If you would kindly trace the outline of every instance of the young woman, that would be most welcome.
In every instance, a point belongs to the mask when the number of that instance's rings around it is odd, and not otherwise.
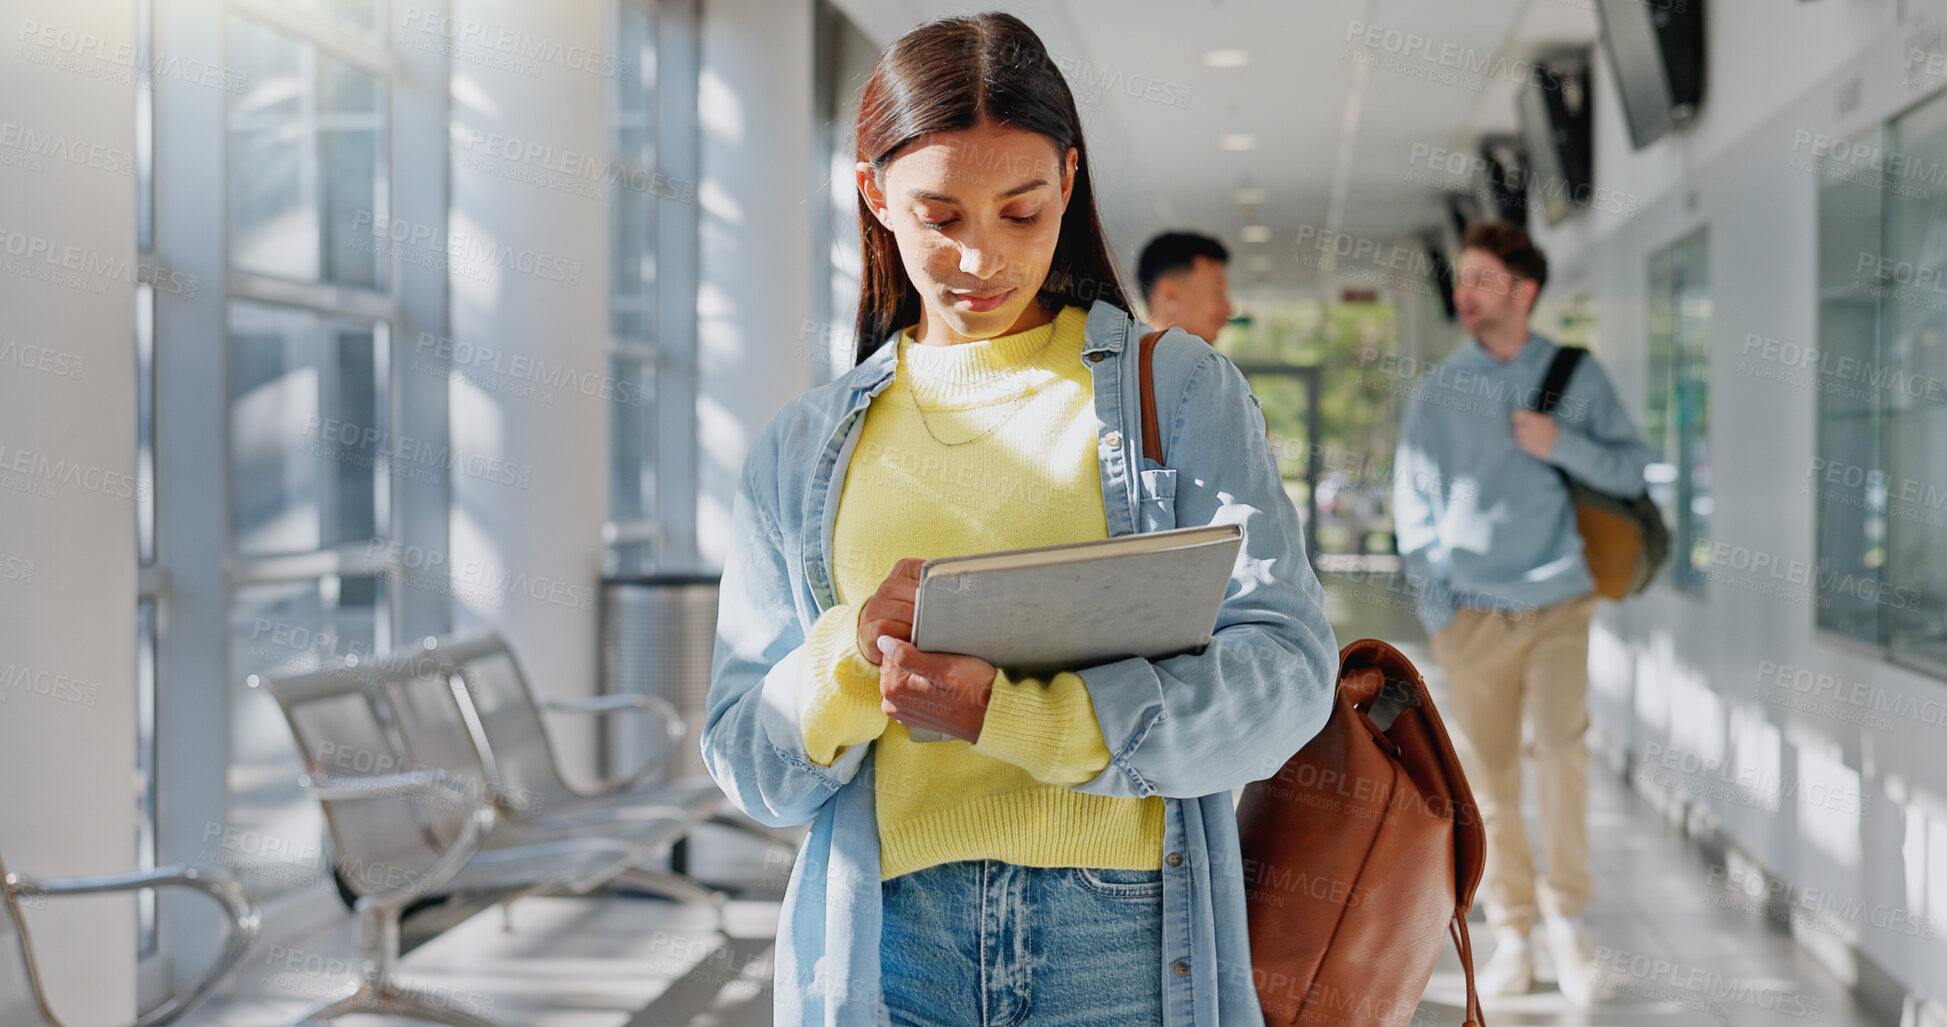
[[[928,23],[890,45],[866,82],[856,131],[864,266],[855,369],[796,399],[768,425],[749,454],[735,511],[703,750],[714,777],[741,808],[766,825],[812,824],[793,872],[777,947],[777,1024],[1261,1025],[1250,974],[1242,869],[1229,790],[1275,772],[1327,719],[1337,650],[1255,402],[1235,366],[1178,330],[1161,338],[1152,362],[1166,466],[1142,458],[1136,355],[1142,328],[1130,318],[1091,198],[1089,159],[1072,95],[1038,38],[1013,16],[994,14]],[[918,564],[924,559],[1213,523],[1238,523],[1246,535],[1213,641],[1202,653],[1154,661],[1133,658],[1038,680],[1018,679],[974,657],[918,651],[909,641]],[[910,727],[945,732],[947,742],[915,743]]]

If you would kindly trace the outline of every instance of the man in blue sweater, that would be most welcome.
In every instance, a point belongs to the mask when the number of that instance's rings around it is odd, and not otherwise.
[[[1534,962],[1529,939],[1540,911],[1563,995],[1580,1006],[1595,1000],[1603,990],[1580,915],[1591,894],[1586,826],[1588,630],[1597,600],[1562,471],[1599,490],[1630,495],[1641,491],[1649,452],[1596,361],[1581,359],[1552,416],[1536,412],[1542,384],[1558,346],[1530,331],[1529,316],[1547,277],[1547,260],[1519,226],[1477,222],[1466,231],[1453,294],[1460,322],[1471,337],[1419,382],[1401,425],[1394,489],[1396,534],[1418,611],[1448,682],[1459,751],[1487,829],[1486,907],[1497,945],[1481,979],[1483,994],[1520,994],[1534,987]],[[1524,713],[1540,789],[1545,868],[1539,888],[1520,809]]]

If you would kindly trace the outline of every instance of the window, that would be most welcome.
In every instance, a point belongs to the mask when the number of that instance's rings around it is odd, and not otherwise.
[[[1820,186],[1818,397],[1818,457],[1809,472],[1818,525],[1818,624],[1822,629],[1878,647],[1898,661],[1947,676],[1947,383],[1947,306],[1940,283],[1947,270],[1947,191],[1936,172],[1947,165],[1947,101],[1933,99],[1856,142],[1884,155],[1884,175],[1843,164],[1825,167]]]
[[[393,252],[381,227],[389,224],[390,64],[371,0],[310,0],[291,12],[234,2],[228,22],[227,60],[244,86],[229,98],[226,193],[229,212],[226,417],[229,580],[229,838],[225,858],[260,898],[323,882],[328,859],[321,811],[298,784],[305,768],[274,701],[258,687],[260,675],[288,674],[387,649],[393,638],[395,589],[385,543],[395,535],[393,445],[396,396],[392,325],[397,313]]]
[[[1649,382],[1646,439],[1654,460],[1645,471],[1649,492],[1670,523],[1673,539],[1673,579],[1682,589],[1701,590],[1710,563],[1709,525],[1712,503],[1708,429],[1710,306],[1707,273],[1707,234],[1700,228],[1650,257],[1648,280]]]
[[[656,561],[654,382],[657,362],[657,230],[662,190],[657,189],[658,125],[657,24],[654,10],[631,0],[616,0],[614,29],[619,72],[611,80],[609,122],[613,186],[610,190],[611,256],[609,369],[612,382],[610,417],[610,487],[608,541],[612,570],[625,573],[647,571]]]
[[[609,163],[605,177],[610,218],[609,348],[610,417],[609,511],[605,532],[607,573],[629,575],[681,567],[693,558],[693,512],[682,509],[688,490],[661,487],[688,479],[694,447],[694,372],[695,227],[696,98],[694,76],[695,0],[612,0],[610,30],[618,65],[608,87]]]

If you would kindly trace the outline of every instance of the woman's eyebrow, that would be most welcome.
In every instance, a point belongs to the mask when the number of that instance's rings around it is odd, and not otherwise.
[[[1037,179],[999,194],[998,199],[1005,200],[1033,191],[1049,184],[1046,179]],[[961,202],[950,196],[917,189],[909,191],[909,197],[936,202],[956,204]]]

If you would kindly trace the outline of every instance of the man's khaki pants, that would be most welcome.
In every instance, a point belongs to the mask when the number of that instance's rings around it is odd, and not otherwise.
[[[1448,722],[1460,727],[1455,743],[1484,821],[1488,841],[1485,874],[1487,917],[1493,930],[1527,934],[1535,925],[1537,909],[1536,875],[1521,812],[1523,718],[1532,725],[1531,741],[1539,785],[1545,870],[1540,889],[1541,910],[1559,916],[1578,916],[1591,896],[1586,823],[1588,768],[1587,661],[1589,626],[1599,598],[1594,594],[1518,615],[1463,608],[1432,640],[1432,652],[1445,673],[1451,698]]]

